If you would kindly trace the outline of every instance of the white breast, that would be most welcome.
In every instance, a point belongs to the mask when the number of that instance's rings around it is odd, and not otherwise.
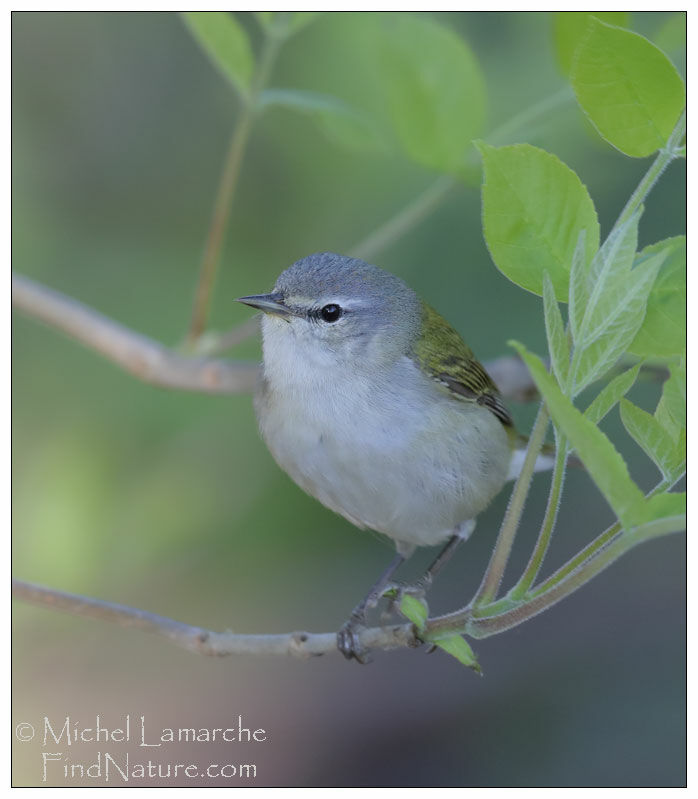
[[[269,320],[264,337],[264,379],[255,402],[261,432],[276,461],[302,489],[358,526],[382,532],[396,541],[399,550],[408,553],[414,545],[434,545],[446,540],[456,526],[480,513],[504,483],[511,454],[505,429],[492,413],[477,405],[452,398],[422,373],[406,355],[385,370],[368,375],[358,364],[354,370],[338,369],[335,360],[311,346],[306,354],[299,353],[299,342],[286,335],[280,320]]]

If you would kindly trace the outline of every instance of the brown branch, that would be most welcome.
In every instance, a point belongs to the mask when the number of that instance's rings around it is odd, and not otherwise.
[[[253,390],[258,372],[258,365],[250,362],[238,362],[199,357],[186,357],[141,334],[133,331],[75,300],[22,276],[12,275],[12,293],[13,305],[26,314],[58,329],[104,356],[141,380],[161,387],[217,394],[247,393]]]
[[[175,645],[197,654],[212,656],[226,656],[235,654],[254,655],[287,655],[304,658],[336,652],[336,633],[313,634],[305,632],[297,632],[269,635],[237,634],[230,632],[220,633],[189,625],[136,608],[51,589],[24,581],[12,579],[13,598],[56,611],[113,623],[119,626],[158,634],[168,639]],[[367,628],[360,633],[360,644],[367,649],[391,649],[416,645],[411,623],[383,627]]]
[[[72,337],[141,380],[161,387],[217,394],[249,393],[254,389],[259,369],[256,363],[182,355],[147,337],[131,330],[70,297],[23,276],[12,275],[12,304],[21,311]],[[507,400],[528,401],[535,396],[535,387],[525,366],[518,356],[505,356],[484,364]],[[255,322],[250,322],[232,330],[210,345],[215,352],[230,347],[247,337],[257,326]],[[202,348],[208,345],[204,339]]]

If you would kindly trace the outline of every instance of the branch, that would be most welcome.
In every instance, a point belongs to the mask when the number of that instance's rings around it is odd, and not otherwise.
[[[46,608],[79,616],[111,622],[119,626],[158,634],[170,640],[173,644],[196,654],[212,656],[226,656],[235,654],[254,655],[289,655],[303,659],[339,651],[336,647],[336,633],[313,634],[305,632],[297,632],[269,635],[235,634],[231,632],[221,633],[189,625],[136,608],[51,589],[24,581],[12,579],[12,592],[14,598]],[[367,649],[391,649],[418,645],[413,633],[413,626],[408,623],[384,627],[368,628],[360,632],[360,644]]]
[[[432,213],[457,184],[456,178],[449,176],[442,176],[434,181],[417,198],[362,240],[350,248],[350,253],[356,257],[369,260],[415,227]]]
[[[25,277],[13,274],[12,281],[13,305],[30,317],[36,318],[70,336],[89,348],[96,351],[140,380],[160,387],[216,394],[250,393],[254,389],[259,369],[256,363],[200,357],[184,356],[145,336],[133,331],[75,300]],[[484,364],[507,400],[527,401],[536,395],[536,389],[525,365],[517,356],[505,356]],[[213,342],[211,349],[218,351],[221,346],[230,347],[237,343],[256,327],[256,322],[251,322],[234,329]],[[203,348],[209,345],[205,338],[201,343]]]
[[[245,393],[253,390],[258,372],[258,365],[254,363],[226,361],[209,358],[195,358],[182,356],[146,336],[139,334],[104,316],[73,299],[22,276],[12,275],[12,304],[28,315],[58,329],[104,356],[141,380],[161,387],[217,394]]]
[[[249,95],[244,100],[240,118],[232,135],[215,203],[204,253],[201,264],[188,336],[190,345],[195,343],[204,333],[213,286],[218,269],[226,226],[237,189],[241,169],[255,116],[258,110],[258,98],[268,79],[282,43],[286,35],[288,24],[285,19],[271,31],[265,28],[262,48],[253,77]]]

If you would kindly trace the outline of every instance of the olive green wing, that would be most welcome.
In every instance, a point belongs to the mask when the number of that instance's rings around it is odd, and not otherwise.
[[[513,426],[513,421],[505,405],[495,384],[456,330],[432,308],[424,302],[423,307],[422,332],[415,346],[415,355],[422,369],[442,384],[453,394],[459,398],[487,407],[505,426]]]

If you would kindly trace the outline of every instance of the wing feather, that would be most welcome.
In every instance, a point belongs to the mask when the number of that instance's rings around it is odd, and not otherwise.
[[[497,386],[455,329],[432,308],[425,303],[423,307],[423,325],[422,332],[415,346],[415,355],[422,369],[430,374],[452,394],[460,399],[482,405],[492,412],[505,426],[513,426],[513,421],[509,412],[503,402]]]

